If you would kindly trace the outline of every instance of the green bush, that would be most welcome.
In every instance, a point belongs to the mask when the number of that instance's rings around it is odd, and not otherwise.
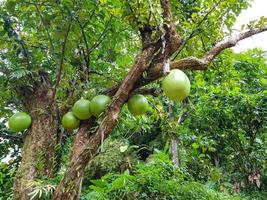
[[[0,163],[0,200],[7,200],[12,199],[12,195],[13,179],[15,174],[15,170],[11,168],[8,164],[1,162]]]
[[[123,174],[108,174],[97,180],[92,180],[93,184],[87,192],[82,198],[84,200],[90,199],[103,200],[118,200],[125,199],[129,200],[134,199],[146,200],[150,199],[157,200],[174,200],[178,199],[185,200],[190,200],[194,199],[201,200],[236,200],[240,199],[239,197],[229,196],[211,189],[200,183],[194,182],[188,173],[186,169],[181,169],[173,166],[167,155],[159,153],[152,156],[147,163],[142,163],[138,164],[136,169],[132,175],[127,169]]]

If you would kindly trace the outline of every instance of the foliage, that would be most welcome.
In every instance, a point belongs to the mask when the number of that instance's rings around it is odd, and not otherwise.
[[[12,199],[12,191],[13,179],[15,174],[15,170],[10,167],[9,165],[2,162],[0,162],[0,199],[3,200],[7,200]]]
[[[219,192],[214,191],[199,183],[194,182],[190,182],[190,175],[186,173],[186,170],[174,167],[171,161],[169,160],[167,155],[163,153],[157,153],[152,156],[147,163],[139,163],[135,172],[131,175],[127,169],[123,174],[108,174],[100,180],[93,180],[93,185],[89,187],[93,190],[83,197],[83,199],[153,199],[203,199],[217,199],[240,199],[217,193]]]
[[[132,169],[135,165],[137,161],[138,160],[135,152],[138,147],[139,146],[130,146],[127,140],[116,140],[106,139],[103,145],[101,153],[98,155],[89,163],[85,178],[86,178],[84,184],[87,180],[89,183],[91,179],[95,179],[101,177],[107,173],[116,172],[122,172],[127,169],[132,170]]]
[[[231,67],[224,65],[227,67],[226,74],[218,76],[221,72],[213,72],[206,82],[206,86],[199,90],[195,93],[196,97],[193,101],[192,110],[184,125],[179,128],[182,133],[181,139],[184,143],[191,156],[187,157],[187,162],[191,167],[192,171],[198,178],[207,180],[211,168],[220,166],[224,176],[220,177],[221,181],[232,182],[239,181],[244,182],[248,186],[247,179],[249,175],[255,176],[259,173],[262,174],[262,187],[265,188],[264,182],[266,171],[266,163],[264,157],[266,157],[266,119],[266,109],[264,109],[266,100],[266,94],[264,90],[266,75],[263,71],[266,67],[264,55],[261,51],[255,50],[235,56],[237,59],[228,59],[228,62],[232,62]],[[196,80],[198,85],[203,82],[202,75],[196,75]],[[231,54],[229,51],[226,55],[230,58]],[[256,182],[251,182],[256,186]],[[258,55],[253,55],[254,52]]]
[[[46,184],[41,181],[34,181],[29,183],[29,187],[33,188],[33,190],[30,194],[29,192],[30,200],[37,198],[36,197],[43,199],[43,200],[50,199],[51,197],[52,192],[55,190],[55,185],[47,184]]]
[[[229,58],[224,61],[220,60],[205,74],[193,73],[193,96],[189,108],[189,113],[184,123],[180,126],[176,126],[177,118],[173,122],[168,113],[169,106],[166,106],[164,97],[150,101],[150,105],[154,108],[148,111],[149,115],[135,118],[128,114],[130,112],[125,108],[123,111],[122,120],[118,128],[114,132],[112,137],[124,137],[128,139],[132,145],[147,145],[151,152],[155,152],[157,148],[163,149],[164,144],[162,140],[167,142],[169,137],[174,135],[178,136],[180,143],[179,154],[180,152],[181,167],[187,168],[186,173],[191,176],[190,180],[200,181],[213,190],[229,193],[243,192],[245,196],[246,192],[258,191],[260,187],[264,191],[266,187],[266,137],[266,94],[264,90],[265,85],[266,73],[265,54],[260,50],[255,49],[241,54],[233,54],[230,50],[220,56]],[[149,171],[156,177],[157,173],[153,171],[151,165],[139,164],[138,169],[142,166],[147,166]],[[179,105],[174,105],[174,112],[176,116],[180,113]],[[141,181],[141,176],[136,171],[134,172],[134,176]],[[258,194],[257,198],[262,198],[267,195],[263,192]],[[213,67],[217,67],[218,63],[221,69],[215,71]],[[157,184],[163,180],[155,180]],[[256,179],[259,173],[261,179]],[[254,198],[249,196],[243,198]],[[135,191],[132,188],[128,191]],[[103,160],[109,160],[103,157]],[[118,193],[121,195],[125,193]]]

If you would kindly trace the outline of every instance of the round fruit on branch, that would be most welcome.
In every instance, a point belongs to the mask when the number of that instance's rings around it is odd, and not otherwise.
[[[90,106],[90,101],[85,99],[81,99],[77,101],[74,105],[72,109],[73,114],[79,119],[81,120],[85,120],[90,118],[91,117]]]
[[[69,112],[65,114],[62,119],[62,124],[65,129],[72,130],[78,128],[80,123],[80,120],[76,118],[74,114],[72,113],[74,112]]]
[[[132,96],[128,102],[128,108],[131,113],[136,116],[137,115],[141,115],[145,113],[148,107],[148,105],[149,105],[147,100],[145,96],[138,94],[139,95],[134,95],[133,98]]]
[[[31,124],[32,120],[31,121],[31,116],[24,112],[17,112],[19,113],[15,113],[10,119],[9,118],[8,125],[11,130],[11,131],[15,132],[19,132],[24,130],[28,128]]]
[[[107,107],[111,101],[110,97],[105,95],[99,95],[97,96],[96,96],[91,100],[90,105],[90,111],[95,117],[99,117],[102,112],[104,112]]]
[[[166,76],[162,82],[162,87],[164,92],[168,98],[175,101],[179,101],[179,102],[186,98],[189,95],[190,91],[190,82],[186,74],[182,71],[178,69],[174,69]]]

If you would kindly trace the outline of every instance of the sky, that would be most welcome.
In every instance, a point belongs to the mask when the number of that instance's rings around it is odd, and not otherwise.
[[[239,16],[234,26],[234,29],[236,29],[240,30],[240,28],[242,24],[246,24],[250,21],[257,19],[263,16],[267,17],[267,0],[253,0],[255,1],[251,3],[251,7],[246,10],[242,11],[242,12]],[[234,47],[233,48],[234,52],[239,52],[244,51],[250,48],[260,47],[266,51],[267,51],[267,32],[263,32],[263,33],[258,34],[246,39],[241,41]]]

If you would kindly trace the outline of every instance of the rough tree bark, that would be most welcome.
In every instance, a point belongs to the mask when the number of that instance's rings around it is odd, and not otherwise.
[[[38,83],[31,89],[27,88],[18,88],[18,92],[22,97],[25,106],[27,110],[30,114],[32,118],[32,125],[24,139],[24,143],[22,151],[22,160],[15,178],[14,185],[14,199],[25,200],[30,199],[29,194],[33,189],[28,185],[38,177],[52,177],[54,173],[55,150],[57,141],[58,117],[57,112],[57,106],[52,97],[53,95],[53,90],[51,85],[47,79],[45,75],[42,75],[42,80]]]
[[[78,131],[77,132],[73,146],[71,156],[71,163],[75,162],[81,153],[86,147],[86,141],[89,141],[91,135],[90,132],[90,128],[97,124],[94,117],[91,117],[89,120],[82,123]],[[80,199],[80,195],[82,184],[83,177],[85,170],[86,169],[80,171],[81,175],[82,176],[77,177],[77,191],[78,191],[73,198],[73,199],[78,200]]]

